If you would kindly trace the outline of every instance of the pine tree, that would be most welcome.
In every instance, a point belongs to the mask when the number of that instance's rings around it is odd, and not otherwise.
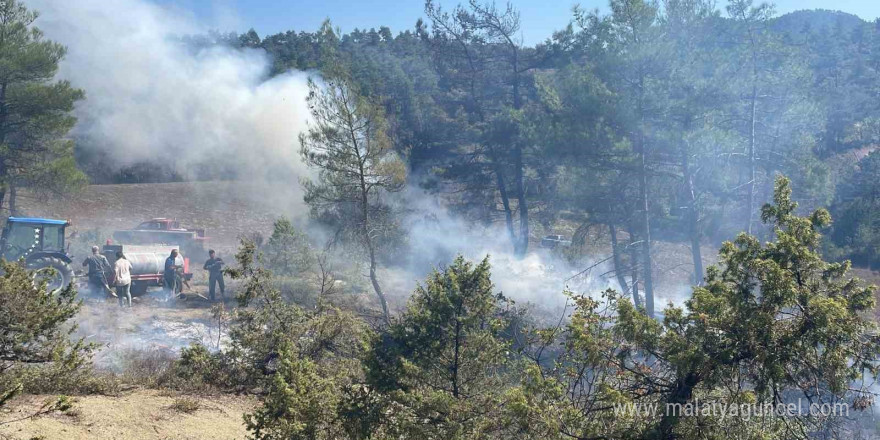
[[[69,324],[80,308],[80,303],[76,298],[76,291],[72,285],[53,293],[47,290],[45,283],[35,284],[30,273],[14,262],[0,261],[0,326],[3,330],[0,334],[0,406],[23,390],[21,379],[26,369],[53,368],[55,377],[62,377],[66,373],[74,372],[86,364],[95,346],[85,343],[83,339],[75,340],[70,339],[77,327]]]
[[[708,401],[730,404],[773,405],[796,402],[799,397],[820,405],[849,402],[853,409],[869,408],[873,393],[861,379],[877,375],[880,338],[873,316],[875,286],[866,287],[849,273],[849,262],[827,263],[820,255],[821,230],[830,224],[830,214],[822,208],[803,218],[796,215],[788,179],[777,179],[773,204],[764,205],[761,217],[774,231],[775,240],[767,244],[745,233],[721,246],[720,265],[708,268],[705,286],[696,287],[684,308],[669,306],[661,323],[640,313],[629,301],[612,293],[606,303],[586,298],[576,299],[577,310],[563,337],[563,353],[552,370],[547,370],[535,389],[544,391],[532,398],[548,405],[546,392],[563,384],[572,400],[554,401],[573,417],[568,425],[577,428],[573,436],[586,437],[605,435],[616,439],[613,429],[626,429],[630,438],[676,439],[681,438],[722,438],[732,431],[747,439],[752,432],[761,434],[763,438],[809,438],[811,432],[833,430],[838,419],[815,414],[805,417],[767,415],[750,419],[696,414],[689,418],[668,409]],[[660,410],[652,416],[619,420],[620,425],[593,424],[613,402],[657,404]],[[580,375],[578,371],[593,371],[592,375]]]
[[[392,233],[396,226],[389,207],[382,198],[403,189],[406,176],[405,165],[393,151],[382,109],[360,93],[344,73],[330,73],[325,79],[323,87],[310,80],[308,102],[312,117],[308,131],[300,136],[301,154],[307,164],[318,170],[318,179],[304,181],[306,203],[311,206],[315,216],[332,224],[341,233],[348,236],[367,256],[371,284],[379,300],[385,322],[390,323],[390,314],[385,296],[380,285],[377,273],[382,242]]]
[[[7,194],[11,186],[29,185],[44,193],[61,193],[86,183],[85,177],[76,167],[73,157],[73,142],[65,138],[76,121],[71,114],[75,102],[84,98],[84,93],[66,81],[52,81],[67,50],[60,44],[44,39],[41,31],[32,25],[38,16],[16,0],[0,1],[0,208],[5,203]]]
[[[447,268],[432,273],[413,293],[406,311],[388,330],[387,334],[376,340],[367,361],[367,385],[375,392],[383,394],[376,422],[383,438],[432,438],[455,439],[488,438],[517,438],[509,435],[501,435],[507,424],[501,417],[510,363],[510,343],[501,336],[510,324],[509,309],[511,305],[491,284],[488,257],[475,264],[459,256]]]

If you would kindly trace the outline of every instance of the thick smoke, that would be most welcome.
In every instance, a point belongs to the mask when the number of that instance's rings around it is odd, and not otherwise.
[[[140,162],[163,163],[185,177],[194,178],[202,167],[221,165],[248,195],[276,207],[279,214],[302,214],[302,189],[297,181],[308,172],[299,158],[297,136],[304,128],[308,116],[306,72],[291,72],[269,78],[270,61],[264,52],[217,46],[195,48],[182,42],[181,35],[205,35],[208,27],[145,0],[27,0],[27,6],[42,13],[37,23],[48,38],[64,43],[69,51],[58,75],[86,91],[86,99],[78,105],[75,134],[83,148],[93,149],[103,156],[108,172]],[[592,294],[617,285],[610,277],[597,278],[598,274],[608,272],[607,264],[579,273],[605,256],[588,257],[572,265],[547,250],[535,249],[521,260],[510,254],[510,243],[503,226],[481,228],[450,214],[436,198],[411,190],[403,197],[412,214],[405,219],[410,247],[403,258],[407,260],[387,270],[383,283],[393,295],[403,299],[431,268],[448,264],[458,253],[475,260],[491,254],[495,286],[510,297],[553,310],[565,304],[564,289]],[[223,215],[223,206],[218,206],[217,215]]]
[[[608,288],[619,288],[613,278],[597,276],[611,269],[609,264],[599,264],[588,270],[583,270],[592,266],[600,259],[589,256],[571,264],[553,251],[533,246],[524,258],[516,257],[511,251],[512,246],[507,232],[503,225],[480,226],[451,214],[436,197],[411,189],[405,196],[410,213],[404,221],[408,233],[407,272],[396,277],[410,277],[410,291],[415,281],[424,279],[430,269],[445,266],[458,254],[477,262],[488,255],[492,268],[492,280],[496,288],[506,296],[520,303],[529,303],[539,314],[559,317],[558,313],[566,303],[565,291],[583,294],[597,294]]]
[[[36,23],[49,39],[63,43],[69,49],[57,76],[86,91],[86,97],[76,108],[77,123],[73,133],[79,146],[100,158],[108,175],[133,164],[158,164],[192,180],[208,167],[213,177],[235,180],[235,194],[217,200],[216,191],[188,194],[181,204],[208,197],[215,217],[221,220],[231,212],[228,205],[244,197],[254,206],[271,206],[276,214],[294,216],[302,213],[302,191],[298,180],[309,172],[300,161],[298,135],[304,128],[308,117],[306,72],[291,72],[269,78],[270,62],[265,52],[218,46],[193,47],[180,36],[208,34],[208,27],[145,0],[24,0],[26,6],[41,13]],[[132,317],[101,304],[91,307],[79,317],[81,335],[109,345],[97,360],[100,365],[115,365],[122,349],[176,349],[195,340],[216,343],[215,323],[193,321],[188,314],[167,308],[150,319]],[[91,222],[101,224],[101,218]]]
[[[220,177],[252,180],[256,176],[296,186],[297,178],[306,172],[299,159],[297,135],[304,127],[308,113],[305,101],[307,90],[305,73],[293,72],[269,78],[270,61],[264,52],[216,46],[199,48],[186,45],[179,36],[206,34],[208,29],[167,9],[142,0],[26,0],[27,6],[41,12],[37,24],[50,39],[61,42],[68,47],[68,55],[62,63],[59,76],[86,91],[86,98],[77,108],[78,123],[74,133],[83,148],[92,149],[102,157],[109,171],[137,163],[161,163],[188,179],[207,166],[222,170]]]

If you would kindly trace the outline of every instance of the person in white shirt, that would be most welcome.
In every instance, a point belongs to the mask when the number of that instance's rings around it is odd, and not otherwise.
[[[130,273],[132,266],[121,251],[116,253],[116,261],[114,266],[116,290],[120,307],[131,307],[132,303],[130,291],[131,279],[131,273]]]

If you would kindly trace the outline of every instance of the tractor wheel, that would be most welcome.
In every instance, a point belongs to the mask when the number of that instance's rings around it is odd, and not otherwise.
[[[74,279],[74,274],[72,269],[69,264],[60,259],[52,257],[45,257],[36,259],[28,264],[28,269],[33,270],[33,277],[35,284],[46,280],[47,289],[49,292],[54,293],[66,287],[72,283]]]

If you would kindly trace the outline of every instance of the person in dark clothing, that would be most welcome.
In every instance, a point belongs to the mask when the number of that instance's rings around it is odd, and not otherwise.
[[[180,267],[176,262],[178,255],[177,249],[173,249],[169,257],[165,261],[164,270],[163,272],[164,286],[167,296],[166,300],[170,301],[177,292],[178,281],[177,283],[177,271]]]
[[[209,271],[209,296],[211,301],[215,301],[215,289],[216,285],[219,285],[221,297],[225,298],[225,283],[224,283],[222,271],[224,263],[222,258],[216,257],[216,254],[214,250],[209,250],[209,258],[204,265],[204,270]]]
[[[91,250],[92,254],[83,261],[82,266],[87,267],[89,284],[90,289],[93,295],[104,292],[108,292],[112,293],[108,285],[106,273],[111,267],[109,262],[104,256],[100,254],[98,246],[92,246]]]

